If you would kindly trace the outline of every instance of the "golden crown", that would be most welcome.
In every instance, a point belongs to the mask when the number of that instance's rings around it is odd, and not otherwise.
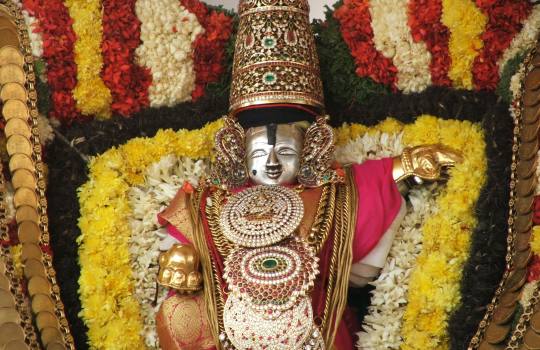
[[[239,24],[235,46],[233,69],[233,75],[230,98],[230,111],[234,114],[245,107],[267,104],[300,104],[312,107],[318,112],[322,111],[324,103],[319,65],[314,39],[309,21],[309,3],[304,0],[241,0],[239,6]]]

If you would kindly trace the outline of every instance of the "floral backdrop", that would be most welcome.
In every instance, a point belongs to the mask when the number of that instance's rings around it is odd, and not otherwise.
[[[195,181],[206,172],[211,156],[211,141],[222,115],[227,113],[231,65],[237,18],[235,13],[194,0],[18,0],[29,28],[36,69],[39,73],[38,89],[49,178],[48,194],[52,249],[62,296],[77,348],[122,349],[158,348],[153,321],[153,307],[156,246],[161,234],[154,214],[166,205],[179,187]],[[398,154],[404,146],[437,141],[460,149],[466,157],[463,166],[455,168],[449,183],[415,190],[409,195],[407,215],[381,275],[371,286],[350,292],[352,301],[364,326],[358,343],[365,348],[444,349],[466,349],[505,268],[506,238],[513,121],[510,106],[519,89],[523,58],[536,44],[540,28],[540,6],[530,1],[492,0],[344,0],[327,9],[325,19],[313,22],[321,65],[327,109],[339,138],[338,158],[345,162]],[[540,257],[533,257],[528,278],[532,286],[540,277]],[[533,235],[533,253],[540,254],[540,234]],[[526,306],[531,286],[519,301]]]

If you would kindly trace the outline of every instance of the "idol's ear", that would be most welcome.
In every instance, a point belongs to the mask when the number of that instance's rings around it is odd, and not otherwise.
[[[245,134],[242,126],[236,120],[228,116],[224,116],[224,126],[215,134],[215,143],[216,159],[212,168],[211,179],[212,185],[229,188],[239,187],[245,185],[248,179],[248,175],[245,161],[246,157],[245,144]]]
[[[332,127],[326,123],[327,116],[318,116],[315,122],[307,129],[304,140],[304,145],[300,162],[301,162],[298,177],[298,182],[307,187],[317,187],[326,183],[338,181],[339,177],[331,167],[334,160],[335,143],[335,139]]]

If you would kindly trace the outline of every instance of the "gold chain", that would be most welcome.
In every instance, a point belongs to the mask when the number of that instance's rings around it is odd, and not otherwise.
[[[21,48],[24,58],[24,68],[27,80],[26,84],[28,95],[27,105],[29,109],[31,133],[29,140],[32,146],[32,161],[35,169],[36,183],[35,193],[38,200],[37,208],[39,217],[38,224],[40,231],[40,244],[49,244],[50,238],[48,226],[46,190],[46,184],[38,124],[37,94],[36,87],[36,77],[33,64],[34,59],[31,51],[30,40],[22,12],[13,1],[2,1],[12,17],[14,18],[21,44]],[[67,349],[75,349],[74,342],[65,313],[63,303],[60,296],[60,290],[56,278],[56,273],[53,266],[52,260],[52,256],[48,253],[41,250],[41,259],[44,265],[47,278],[51,285],[49,296],[53,302],[55,311],[55,315],[58,320],[59,329]]]
[[[512,154],[509,201],[508,221],[507,250],[505,258],[506,264],[506,268],[495,294],[487,308],[487,310],[482,319],[476,332],[472,338],[468,348],[470,350],[477,349],[491,320],[494,311],[504,290],[505,285],[513,268],[513,258],[515,251],[515,247],[516,233],[514,227],[514,221],[517,213],[515,205],[516,201],[517,170],[519,159],[519,151],[521,142],[520,138],[520,134],[522,127],[522,103],[521,99],[522,91],[522,86],[516,98],[513,138]],[[536,298],[533,294],[530,305],[524,312],[517,323],[522,327],[516,327],[515,331],[507,345],[506,349],[517,350],[524,333],[526,323],[530,320],[533,310],[532,306],[538,301],[538,287],[535,291]],[[528,72],[532,58],[536,52],[534,48],[523,61],[527,72]]]

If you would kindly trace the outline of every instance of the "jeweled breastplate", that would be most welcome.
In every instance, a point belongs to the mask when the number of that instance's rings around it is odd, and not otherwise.
[[[223,349],[299,349],[312,350],[325,348],[321,334],[314,321],[310,295],[318,271],[318,261],[315,250],[303,239],[294,235],[304,215],[303,202],[296,191],[283,186],[255,186],[231,196],[221,212],[220,225],[224,236],[235,245],[225,260],[224,279],[228,286],[229,293],[223,311],[223,323],[225,332],[219,336]]]

